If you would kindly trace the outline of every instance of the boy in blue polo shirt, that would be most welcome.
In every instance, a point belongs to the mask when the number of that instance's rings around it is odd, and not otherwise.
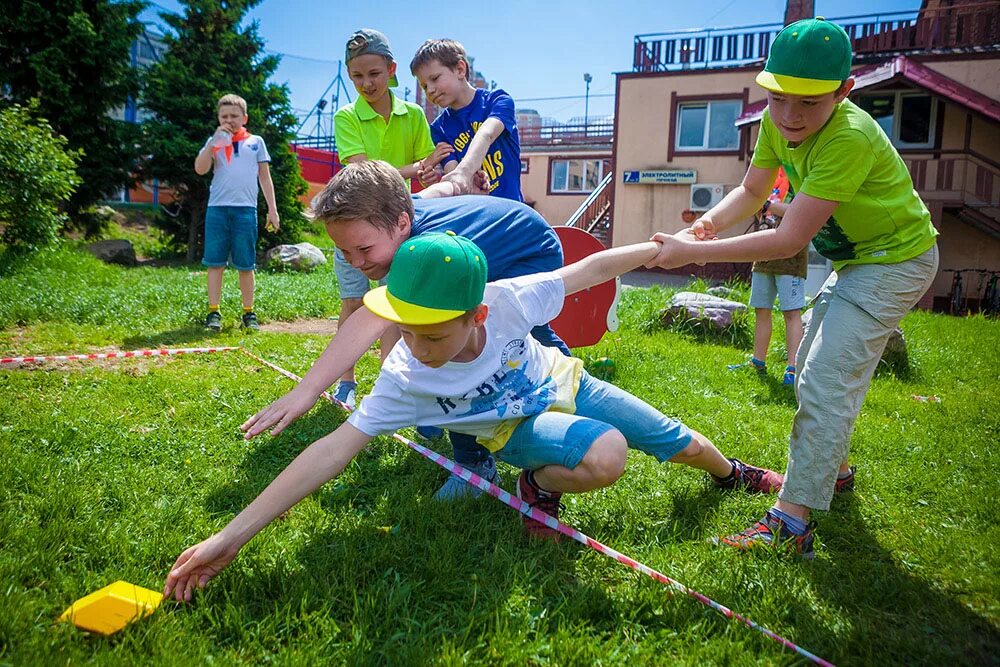
[[[833,494],[854,489],[855,471],[848,460],[851,436],[873,374],[892,331],[929,288],[938,267],[937,234],[927,209],[916,192],[905,164],[878,123],[846,97],[853,86],[851,42],[844,29],[819,17],[789,24],[777,35],[757,83],[767,91],[767,103],[751,165],[741,185],[678,235],[655,234],[664,245],[654,264],[668,269],[690,263],[755,261],[791,257],[811,241],[818,252],[833,261],[835,270],[816,297],[812,318],[797,352],[795,387],[799,406],[792,425],[787,473],[777,501],[761,520],[740,533],[720,538],[719,544],[743,550],[778,544],[807,558],[814,556],[811,510],[828,510]],[[796,194],[777,228],[734,238],[716,239],[718,232],[740,222],[762,206],[779,167],[783,167]]]
[[[256,331],[259,327],[253,308],[255,287],[256,245],[258,236],[257,205],[259,183],[268,207],[267,224],[272,231],[278,231],[280,224],[269,167],[270,157],[263,139],[248,132],[245,127],[248,118],[246,100],[231,93],[222,97],[217,103],[218,127],[196,156],[194,165],[196,173],[202,175],[214,170],[205,221],[205,238],[203,263],[207,268],[208,311],[204,326],[211,331],[221,331],[222,319],[219,311],[224,269],[230,262],[238,270],[243,309],[241,327]]]
[[[474,176],[481,168],[489,179],[489,195],[523,202],[520,184],[520,147],[513,99],[501,89],[487,91],[470,85],[472,71],[464,47],[457,41],[446,39],[426,40],[418,49],[411,62],[410,67],[430,101],[444,109],[431,125],[431,137],[436,142],[447,142],[453,146],[455,152],[444,160],[445,179],[457,183],[462,193],[472,193]],[[427,170],[421,170],[421,180],[428,176]]]

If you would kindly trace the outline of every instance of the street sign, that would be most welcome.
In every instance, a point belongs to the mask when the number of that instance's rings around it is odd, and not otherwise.
[[[627,184],[692,184],[697,182],[697,171],[692,169],[686,170],[670,169],[672,170],[657,170],[623,171],[623,182]]]

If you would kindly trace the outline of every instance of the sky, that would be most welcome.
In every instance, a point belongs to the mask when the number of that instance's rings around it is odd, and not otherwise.
[[[336,76],[346,40],[354,30],[367,26],[386,33],[398,63],[399,95],[413,101],[417,84],[409,72],[409,60],[425,38],[453,38],[463,43],[480,73],[513,96],[517,108],[531,108],[563,122],[584,115],[586,105],[590,119],[614,112],[615,73],[631,71],[635,35],[695,28],[743,26],[782,21],[786,0],[709,0],[676,2],[671,0],[514,0],[463,2],[404,2],[397,0],[265,0],[248,13],[248,20],[256,20],[268,50],[282,54],[282,62],[272,80],[289,85],[293,110],[301,117],[307,114]],[[874,10],[872,0],[815,0],[815,15],[833,18],[871,14]],[[156,31],[159,11],[184,11],[178,0],[155,0],[141,17]],[[878,12],[917,10],[921,0],[878,0]],[[357,98],[344,69],[343,76],[352,100]],[[584,73],[592,75],[588,101]]]

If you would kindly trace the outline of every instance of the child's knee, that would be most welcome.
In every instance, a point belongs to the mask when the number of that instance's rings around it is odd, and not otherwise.
[[[698,432],[692,430],[692,437],[690,442],[679,452],[670,460],[675,462],[692,459],[697,457],[704,453],[709,448],[710,443],[706,437]]]
[[[616,429],[611,429],[597,438],[591,446],[582,462],[587,465],[595,482],[601,486],[608,486],[620,478],[624,472],[627,456],[627,442],[623,435]]]

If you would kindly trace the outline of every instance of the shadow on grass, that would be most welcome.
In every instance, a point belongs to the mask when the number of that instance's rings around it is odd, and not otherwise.
[[[877,664],[997,664],[996,658],[1000,645],[1000,630],[985,618],[953,598],[930,581],[916,577],[899,566],[899,554],[885,548],[869,530],[858,509],[859,500],[849,494],[836,498],[821,528],[822,546],[832,557],[818,560],[808,571],[820,596],[846,620],[854,635],[842,643],[851,650],[852,660]],[[803,610],[807,618],[811,612]],[[867,592],[859,597],[858,591]]]
[[[164,346],[172,346],[186,344],[192,342],[203,342],[210,346],[215,345],[215,334],[206,330],[200,323],[192,323],[172,330],[144,335],[126,336],[121,343],[124,349],[135,349],[156,348]]]

